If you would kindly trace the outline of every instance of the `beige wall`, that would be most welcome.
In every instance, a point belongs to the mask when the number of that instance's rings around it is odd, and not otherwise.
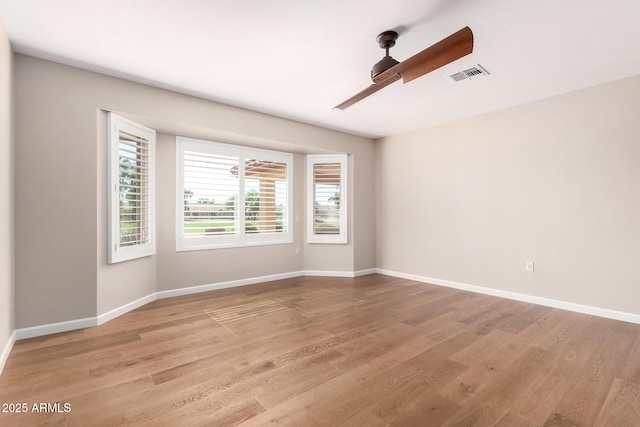
[[[77,73],[48,72],[47,63],[15,55],[16,219],[16,327],[21,328],[96,316],[97,233],[96,164],[97,155],[95,107],[87,108],[91,91],[77,79]]]
[[[375,239],[375,176],[376,172],[373,166],[375,163],[375,151],[371,152],[363,150],[353,157],[358,159],[350,170],[353,175],[353,179],[355,184],[351,191],[354,192],[352,200],[356,208],[349,213],[353,216],[352,220],[355,245],[354,256],[354,270],[359,271],[370,269],[376,265],[370,261],[375,259],[376,250]]]
[[[371,249],[355,256],[357,248],[371,248],[374,244],[373,223],[355,226],[350,220],[350,230],[356,230],[347,245],[335,245],[310,248],[304,244],[304,184],[299,178],[295,188],[294,214],[300,214],[301,221],[295,224],[296,238],[294,244],[236,249],[198,251],[175,253],[175,219],[175,134],[234,143],[245,141],[249,145],[300,152],[346,152],[353,155],[354,169],[358,171],[350,200],[354,215],[374,210],[373,191],[369,188],[374,176],[372,140],[273,117],[16,54],[16,207],[17,211],[16,232],[19,237],[16,256],[17,294],[17,328],[97,316],[157,291],[298,271],[308,264],[315,269],[352,271],[356,268],[373,268],[375,261]],[[105,113],[101,110],[117,111],[158,130],[158,252],[156,256],[110,265],[106,264],[106,136]],[[304,156],[295,156],[294,176],[304,179]],[[295,256],[295,245],[300,245],[302,254]],[[47,208],[47,215],[42,215],[42,207]]]
[[[0,25],[0,182],[0,356],[14,332],[14,189],[14,160],[13,125],[13,92],[12,88],[13,70],[13,54],[8,40],[3,28]],[[2,361],[0,359],[0,371]]]
[[[640,314],[640,190],[640,119],[640,76],[409,134],[380,139],[376,147],[377,199],[376,206],[377,266],[384,269],[631,313]],[[527,260],[535,260],[535,273],[526,273],[524,267]]]

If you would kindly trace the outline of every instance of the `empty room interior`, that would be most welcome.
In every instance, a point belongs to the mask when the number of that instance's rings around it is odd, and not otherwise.
[[[359,0],[312,2],[241,0],[236,2],[194,1],[0,0],[0,426],[189,425],[396,426],[640,426],[640,38],[637,34],[640,2],[413,0]]]

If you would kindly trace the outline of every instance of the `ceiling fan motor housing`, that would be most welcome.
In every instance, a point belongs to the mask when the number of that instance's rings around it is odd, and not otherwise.
[[[394,31],[386,31],[381,33],[377,37],[377,41],[380,47],[385,50],[386,54],[385,57],[374,65],[371,71],[371,77],[373,78],[379,74],[396,65],[399,63],[398,61],[389,56],[389,48],[394,46],[398,37],[398,33]]]
[[[398,64],[399,62],[390,56],[387,55],[374,65],[371,71],[371,75],[372,79],[379,74],[394,66]]]

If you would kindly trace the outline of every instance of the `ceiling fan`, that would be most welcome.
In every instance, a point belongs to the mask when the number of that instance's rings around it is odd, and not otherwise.
[[[402,78],[404,84],[435,70],[473,52],[473,33],[468,26],[425,49],[400,63],[389,55],[389,49],[394,46],[398,37],[398,33],[394,31],[386,31],[378,35],[377,40],[380,47],[384,49],[386,53],[384,58],[374,65],[371,71],[372,85],[333,108],[343,110],[396,81]]]

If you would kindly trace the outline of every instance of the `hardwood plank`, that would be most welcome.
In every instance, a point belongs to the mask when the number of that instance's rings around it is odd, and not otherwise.
[[[621,377],[640,384],[640,337],[637,337],[633,348],[630,350],[624,365],[623,371],[620,374]]]
[[[495,316],[495,313],[500,312],[509,307],[514,305],[515,301],[506,299],[502,299],[490,297],[488,305],[481,305],[476,308],[460,313],[462,318],[459,321],[468,325],[473,325],[485,320],[490,317]]]
[[[554,413],[550,419],[544,424],[544,427],[581,427],[577,424],[572,420],[558,413]]]
[[[508,333],[500,330],[493,330],[479,339],[449,357],[452,360],[470,366],[478,363],[479,359],[488,354],[495,351],[503,343],[513,338],[513,334]]]
[[[66,343],[45,346],[22,352],[21,357],[14,361],[6,368],[9,372],[20,367],[44,363],[50,361],[53,355],[58,358],[68,358],[76,355],[96,352],[124,344],[127,344],[141,339],[138,333],[127,331],[94,338],[87,338]]]
[[[582,374],[583,369],[592,357],[593,353],[604,339],[607,332],[607,325],[601,322],[589,321],[590,325],[576,332],[571,339],[568,340],[560,346],[556,348],[556,356],[550,365],[548,371],[551,375],[560,376],[569,380],[575,380],[577,376]]]
[[[470,368],[440,390],[439,394],[461,405],[468,401],[477,394],[495,378],[497,377],[528,349],[532,348],[531,341],[538,337],[543,336],[555,328],[562,316],[550,316],[544,319],[537,320],[528,327],[516,334],[505,332],[500,329],[493,329],[473,344],[452,356],[453,359],[464,363]]]
[[[188,374],[192,377],[202,375],[206,369],[213,367],[215,371],[221,364],[226,370],[232,365],[250,365],[256,363],[256,359],[263,360],[267,357],[277,353],[283,344],[282,340],[289,346],[297,346],[306,344],[322,338],[327,335],[318,333],[286,333],[286,340],[281,335],[267,336],[263,339],[246,342],[235,340],[232,344],[214,349],[205,349],[205,354],[199,354],[180,363],[174,363],[171,367],[151,373],[155,383],[160,384],[165,382],[185,378]]]
[[[447,358],[432,368],[418,374],[409,382],[389,391],[382,399],[375,403],[375,407],[370,410],[380,418],[389,423],[408,413],[413,413],[421,408],[428,407],[432,417],[443,416],[439,413],[443,407],[448,408],[454,403],[448,401],[442,406],[443,398],[435,395],[435,390],[439,389],[466,368],[463,364],[454,362]]]
[[[16,342],[0,379],[0,402],[70,402],[71,413],[0,413],[0,425],[207,425],[282,426],[483,425],[514,426],[569,425],[640,426],[640,326],[397,278],[371,275],[357,278],[303,277],[154,301],[100,326]]]
[[[257,377],[263,376],[275,367],[269,361],[250,366],[238,371],[221,369],[215,377],[203,376],[197,380],[191,379],[188,383],[177,386],[171,382],[155,385],[152,389],[129,394],[129,404],[125,407],[119,407],[108,402],[102,407],[99,414],[100,420],[99,424],[114,425],[125,423],[136,425],[167,418],[171,414],[181,414],[207,406],[213,412],[222,411],[225,403],[238,403],[243,404],[252,395],[245,393],[236,393],[233,398],[227,398],[236,387],[241,386]]]
[[[0,414],[0,425],[4,426],[17,427],[51,426],[52,427],[67,427],[68,423],[67,414],[51,413],[34,413],[32,412],[28,414],[13,413],[9,414],[4,413]]]
[[[621,333],[608,329],[599,340],[599,345],[591,352],[591,356],[584,366],[580,366],[577,374],[567,376],[572,378],[573,384],[556,405],[554,412],[579,425],[593,425],[600,411],[614,380],[616,374],[621,371],[621,367],[633,342],[628,334]]]
[[[315,412],[317,407],[336,396],[336,390],[347,395],[358,392],[364,383],[379,373],[382,369],[388,369],[414,357],[433,347],[433,343],[419,337],[407,342],[405,346],[395,348],[366,363],[362,364],[339,375],[312,389],[295,396],[279,405],[256,417],[246,424],[251,426],[274,425],[325,425],[320,422],[313,420],[309,415],[310,410]]]
[[[355,415],[339,425],[342,427],[385,427],[389,425],[385,421],[368,411],[363,411]]]
[[[573,385],[570,381],[560,377],[555,377],[541,372],[535,379],[523,392],[511,407],[509,412],[516,413],[537,424],[542,425],[553,415],[553,411],[556,404],[568,390]]]
[[[630,427],[635,426],[640,426],[640,384],[618,378],[617,377],[614,381],[596,421],[594,425],[609,426],[617,426],[619,427],[626,426]]]
[[[398,365],[383,370],[369,379],[359,384],[358,389],[344,395],[337,396],[328,400],[319,405],[309,409],[311,416],[317,420],[325,422],[329,425],[337,425],[352,416],[356,413],[369,408],[372,404],[381,400],[394,389],[403,386],[417,377],[423,378],[441,370],[447,356],[474,341],[479,337],[470,333],[461,333],[449,339]]]
[[[530,420],[520,414],[508,411],[493,425],[496,427],[540,427],[543,425]]]
[[[390,423],[387,425],[400,427],[405,426],[439,426],[461,408],[458,405],[432,392],[429,392],[424,395],[419,403],[409,410],[404,411]]]
[[[82,424],[83,420],[89,420],[96,425],[100,425],[102,422],[111,411],[116,412],[120,409],[125,408],[130,404],[133,396],[142,393],[147,392],[152,389],[154,385],[152,379],[148,376],[146,376],[122,383],[93,390],[87,393],[83,393],[70,399],[72,403],[71,411],[68,415],[68,419],[71,425],[78,424]],[[95,411],[96,405],[100,405],[101,411]]]
[[[452,417],[444,425],[451,426],[474,425],[491,425],[497,422],[504,413],[531,382],[540,368],[548,364],[552,357],[551,353],[541,349],[530,347],[507,367],[497,377],[493,379],[476,394]]]
[[[254,399],[248,399],[236,400],[229,402],[225,402],[214,399],[204,401],[205,405],[191,405],[170,412],[161,417],[154,417],[146,421],[134,423],[137,426],[147,426],[151,427],[160,426],[172,427],[177,426],[232,426],[237,425],[263,412],[264,408]]]
[[[474,361],[467,361],[469,368],[440,389],[438,393],[442,396],[459,405],[463,405],[483,390],[495,378],[503,371],[507,369],[519,356],[527,350],[527,347],[523,345],[517,346],[510,343],[508,344],[501,343],[489,350],[477,355]]]
[[[181,353],[190,352],[188,351],[201,348],[204,346],[211,346],[222,342],[222,338],[217,337],[196,341],[192,341],[180,347],[173,347],[155,352],[132,357],[125,360],[105,365],[89,370],[89,374],[93,376],[104,376],[114,372],[138,366],[147,363],[151,363],[171,357]]]
[[[336,364],[345,356],[340,352],[332,350],[305,360],[304,363],[298,363],[281,369],[279,376],[274,376],[260,383],[253,391],[262,403],[263,401],[266,407],[273,407],[280,403],[301,393],[311,389],[334,377],[339,376],[342,372]]]

